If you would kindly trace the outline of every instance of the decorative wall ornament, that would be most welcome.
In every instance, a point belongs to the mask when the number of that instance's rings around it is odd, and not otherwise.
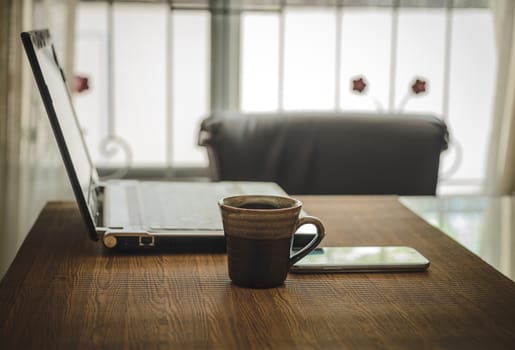
[[[352,86],[351,88],[354,93],[360,94],[364,94],[366,91],[368,84],[364,77],[365,76],[357,76],[359,77],[355,77],[355,79],[352,79]]]
[[[419,97],[427,94],[428,90],[429,84],[427,79],[422,77],[415,77],[410,84],[410,88],[399,104],[398,108],[395,109],[396,112],[402,112],[410,98],[417,96]],[[383,111],[384,109],[382,105],[378,99],[368,94],[368,89],[369,83],[367,79],[363,75],[359,75],[351,78],[351,91],[356,94],[366,96],[372,99],[376,107],[379,112]]]
[[[412,97],[421,97],[429,93],[429,84],[427,79],[422,77],[417,76],[412,79],[410,84],[410,88],[405,95],[401,101],[396,111],[402,112],[404,110],[407,103]]]
[[[74,75],[73,78],[73,92],[77,93],[81,93],[90,89],[89,84],[89,78],[85,76],[79,75]]]
[[[125,156],[125,166],[120,168],[116,170],[112,173],[106,176],[102,176],[102,179],[105,180],[113,178],[121,178],[125,176],[130,168],[132,164],[133,160],[133,156],[131,148],[129,144],[122,138],[117,136],[111,135],[107,135],[100,143],[99,147],[102,154],[107,158],[111,158],[118,154],[120,150],[124,152]]]
[[[108,135],[100,141],[99,146],[100,153],[107,158],[112,158],[117,155],[120,150],[123,151],[125,158],[124,166],[103,178],[103,179],[118,178],[125,176],[132,165],[133,155],[130,144],[122,138],[114,134],[112,117],[110,115],[107,127],[108,131]],[[73,82],[72,89],[73,93],[78,94],[84,93],[90,89],[89,81],[89,77],[78,74],[73,75]],[[88,130],[81,128],[82,135],[86,136]]]
[[[412,90],[415,94],[419,95],[417,94],[425,93],[426,91],[426,81],[421,79],[416,79],[414,83],[412,85]]]
[[[422,97],[428,94],[430,85],[427,78],[419,76],[415,76],[411,81],[405,95],[402,99],[397,108],[393,107],[391,112],[396,113],[403,113],[406,106],[409,100],[414,97]],[[452,164],[446,169],[441,169],[440,174],[440,179],[450,178],[459,168],[461,164],[463,156],[462,146],[455,137],[450,139],[448,145],[448,152],[452,158]],[[352,78],[350,86],[352,92],[358,95],[370,98],[375,105],[378,112],[382,113],[384,109],[380,101],[375,97],[368,94],[370,84],[366,78],[362,75],[359,75]]]
[[[353,77],[355,78],[351,78],[351,91],[356,94],[366,96],[371,99],[372,102],[375,106],[378,111],[381,112],[383,111],[383,107],[379,100],[375,97],[368,94],[368,88],[369,84],[367,80],[362,74],[358,76]]]
[[[451,157],[452,161],[450,166],[445,169],[440,168],[439,175],[440,180],[448,179],[454,175],[459,168],[463,159],[463,148],[460,143],[456,138],[450,138],[448,144],[448,148],[446,151],[446,157]]]

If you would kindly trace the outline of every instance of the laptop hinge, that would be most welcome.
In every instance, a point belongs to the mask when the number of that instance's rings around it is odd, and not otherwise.
[[[104,199],[105,184],[103,183],[97,183],[93,190],[94,192],[96,208],[96,212],[94,216],[95,222],[96,227],[99,228],[103,227]]]

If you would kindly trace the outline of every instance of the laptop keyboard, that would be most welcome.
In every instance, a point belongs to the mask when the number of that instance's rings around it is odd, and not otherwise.
[[[141,182],[138,187],[140,196],[143,220],[153,229],[180,229],[193,230],[198,229],[207,230],[211,229],[218,230],[222,230],[222,224],[218,207],[218,200],[232,192],[224,186],[217,186],[220,184],[188,183],[177,183]]]
[[[122,181],[109,188],[109,222],[111,226],[125,227],[130,226],[156,230],[200,230],[205,231],[214,230],[218,231],[222,230],[222,222],[217,202],[222,198],[230,195],[243,194],[276,194],[281,193],[281,188],[262,183],[253,183],[223,182],[217,183],[187,182],[154,182]]]
[[[141,213],[141,207],[140,209],[141,202],[139,198],[138,188],[137,184],[132,186],[125,186],[126,204],[127,204],[128,212],[129,224],[132,226],[137,226],[141,225],[144,221],[142,220]]]

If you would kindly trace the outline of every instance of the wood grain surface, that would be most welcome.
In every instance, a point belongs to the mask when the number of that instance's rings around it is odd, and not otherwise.
[[[429,270],[423,273],[289,275],[284,286],[265,290],[246,289],[232,285],[227,274],[227,263],[225,254],[156,254],[136,255],[107,253],[97,241],[89,241],[74,203],[53,202],[47,205],[23,244],[13,264],[0,284],[0,349],[76,349],[108,348],[165,349],[313,349],[397,349],[504,349],[515,348],[515,284],[467,250],[402,206],[395,197],[325,197],[300,197],[309,213],[322,218],[328,233],[322,245],[411,245],[432,261]]]

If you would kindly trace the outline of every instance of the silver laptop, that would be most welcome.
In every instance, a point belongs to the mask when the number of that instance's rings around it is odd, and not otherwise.
[[[225,196],[239,194],[286,194],[276,183],[244,182],[226,182],[212,183],[190,182],[148,182],[129,180],[116,180],[100,183],[97,171],[92,162],[82,134],[79,125],[66,83],[64,74],[59,64],[49,31],[43,30],[21,33],[21,38],[53,130],[83,219],[92,240],[101,239],[106,247],[124,249],[147,249],[163,248],[167,249],[182,248],[193,245],[195,250],[203,248],[210,250],[224,248],[222,223],[217,203],[219,199]]]

